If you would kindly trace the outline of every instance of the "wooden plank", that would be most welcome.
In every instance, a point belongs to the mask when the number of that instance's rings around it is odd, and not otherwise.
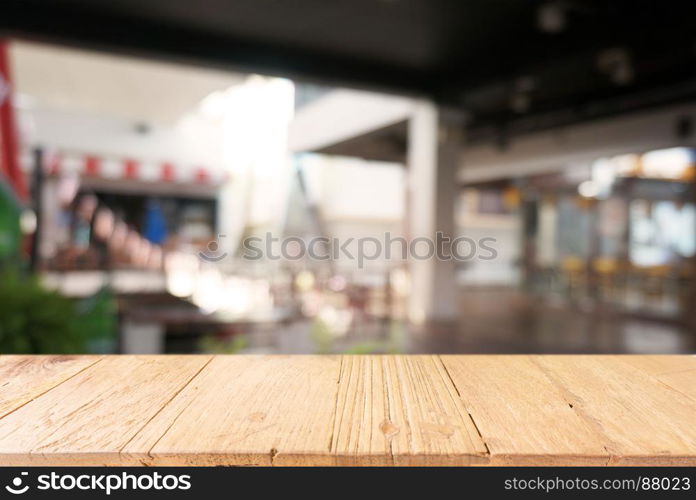
[[[337,463],[344,465],[383,465],[387,464],[406,465],[465,465],[488,462],[486,448],[457,394],[438,357],[434,356],[344,356],[331,452],[337,457]]]
[[[626,356],[621,358],[621,360],[651,375],[658,380],[669,387],[696,401],[696,356],[686,356],[664,355],[662,356]]]
[[[96,356],[51,356],[43,355],[31,356],[5,355],[0,357],[0,418],[27,403],[97,362],[100,358]]]
[[[217,356],[191,383],[122,450],[134,459],[157,465],[282,465],[333,464],[329,453],[338,386],[340,358],[335,356]]]
[[[650,375],[661,375],[686,371],[696,370],[696,356],[686,355],[631,355],[629,356],[621,356],[620,359],[634,367],[639,369]]]
[[[337,465],[391,465],[393,461],[391,454],[391,440],[398,431],[389,413],[388,396],[384,380],[384,371],[385,359],[380,356],[343,356],[342,361],[334,425],[332,434],[331,451],[336,457]]]
[[[691,369],[693,357],[549,356],[106,356],[101,358],[0,357],[0,401],[9,409],[0,420],[0,465],[128,465],[335,465],[593,464],[696,465],[696,370]]]
[[[528,356],[496,356],[442,356],[442,361],[490,451],[492,464],[538,465],[589,464],[605,464],[609,457],[603,445],[603,436],[597,434],[596,430],[570,406],[563,393]]]
[[[660,382],[686,396],[690,398],[691,400],[696,401],[696,370],[690,370],[688,371],[684,371],[669,373],[657,376],[656,377]],[[696,425],[696,416],[694,416],[694,425]]]
[[[675,465],[696,465],[696,402],[625,362],[621,356],[533,356],[534,360],[564,392],[566,398],[574,404],[574,409],[606,437],[605,445],[611,456],[610,464]]]
[[[114,356],[105,358],[36,399],[0,419],[0,465],[22,464],[70,465],[87,464],[102,465],[121,464],[120,450],[146,422],[150,419],[205,366],[211,357],[202,356]]]
[[[384,374],[389,396],[390,413],[395,420],[395,425],[405,431],[397,433],[392,442],[392,454],[396,465],[462,465],[488,462],[487,450],[464,406],[457,396],[457,392],[438,356],[395,356],[387,359],[388,370]]]

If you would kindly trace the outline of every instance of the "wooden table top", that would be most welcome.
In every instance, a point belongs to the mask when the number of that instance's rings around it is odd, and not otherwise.
[[[613,465],[696,465],[696,356],[330,356],[171,356],[0,356],[0,465],[497,465]]]

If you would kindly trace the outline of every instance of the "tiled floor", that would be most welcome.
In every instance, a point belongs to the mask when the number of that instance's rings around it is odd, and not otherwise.
[[[539,300],[532,300],[516,290],[498,289],[472,289],[461,292],[461,318],[459,322],[416,328],[401,323],[363,322],[355,325],[347,335],[334,338],[328,346],[317,342],[316,332],[310,322],[298,322],[285,327],[276,335],[276,331],[258,338],[250,335],[250,352],[286,353],[347,352],[438,353],[442,354],[491,353],[511,354],[518,353],[667,354],[696,352],[696,332],[690,331],[674,322],[643,319],[625,315],[594,313],[559,305],[551,306]]]
[[[413,333],[409,352],[466,353],[684,353],[693,353],[696,349],[696,332],[690,332],[675,322],[643,319],[624,315],[588,312],[565,306],[551,306],[539,300],[531,300],[515,290],[490,289],[462,291],[462,316],[458,325],[432,326],[425,331]]]

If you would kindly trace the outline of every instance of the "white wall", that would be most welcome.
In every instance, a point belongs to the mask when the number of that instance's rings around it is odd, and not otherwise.
[[[597,120],[589,122],[521,136],[512,140],[504,150],[493,144],[469,147],[462,152],[459,179],[463,182],[476,182],[557,171],[579,164],[583,164],[601,157],[680,146],[696,145],[696,138],[688,142],[675,136],[675,121],[684,116],[696,116],[696,105],[678,105],[651,111],[633,113],[623,117]],[[413,99],[366,92],[339,89],[322,96],[298,111],[290,127],[289,144],[291,151],[297,152],[321,149],[365,134],[412,117],[415,104]]]
[[[342,244],[352,238],[352,242],[345,247],[350,254],[357,256],[358,238],[374,238],[383,244],[387,232],[394,238],[402,236],[405,204],[405,169],[401,164],[369,161],[354,158],[336,157],[312,154],[301,157],[308,191],[311,201],[317,205],[329,238],[338,238]],[[340,256],[335,265],[338,271],[354,276],[361,275],[383,275],[387,270],[396,266],[400,260],[399,247],[397,243],[392,261],[386,261],[384,251],[377,258],[365,261],[361,270],[357,261]],[[374,243],[365,240],[364,246],[365,254],[370,256],[374,251]]]
[[[383,94],[345,89],[337,89],[298,109],[289,130],[289,149],[294,152],[303,152],[317,150],[405,120],[413,113],[414,99]]]
[[[222,127],[203,112],[210,96],[242,83],[246,75],[204,68],[42,44],[13,41],[10,47],[10,58],[15,90],[15,105],[19,108],[21,141],[24,146],[39,145],[68,152],[87,153],[119,159],[131,157],[137,160],[159,162],[168,161],[193,167],[205,167],[212,170],[223,162]],[[150,129],[146,134],[136,132],[136,124],[144,124]]]
[[[479,242],[482,238],[494,238],[496,241],[486,243],[487,247],[496,249],[497,254],[496,258],[492,260],[473,259],[459,265],[458,282],[463,284],[474,285],[494,285],[515,286],[519,284],[520,276],[520,268],[518,264],[521,251],[521,227],[519,218],[512,216],[507,216],[502,220],[491,224],[472,222],[459,228],[459,235],[467,237]],[[487,257],[488,252],[484,252]]]
[[[403,217],[405,198],[405,169],[401,164],[370,161],[354,158],[313,155],[304,161],[308,188],[318,204],[325,220],[342,219],[373,220],[399,220]]]
[[[158,125],[172,125],[182,116],[197,107],[201,100],[213,92],[241,83],[245,75],[206,68],[76,49],[50,45],[13,41],[10,46],[10,57],[14,83],[21,97],[39,107],[65,111],[118,117],[133,120],[142,120]]]
[[[486,240],[485,246],[489,248],[494,248],[497,254],[496,259],[488,260],[477,258],[466,261],[458,266],[458,281],[463,284],[474,285],[496,285],[515,286],[519,284],[520,274],[519,260],[521,256],[522,232],[522,219],[519,213],[505,214],[480,214],[477,209],[479,192],[475,189],[465,189],[460,197],[457,207],[457,218],[458,236],[463,236],[478,242],[483,238],[494,238],[495,241]],[[489,257],[489,251],[480,248],[481,256]]]
[[[638,113],[618,118],[594,121],[583,124],[559,128],[554,130],[526,135],[512,140],[506,149],[502,150],[494,145],[477,146],[466,149],[462,154],[462,164],[459,177],[462,182],[475,182],[557,171],[573,165],[587,163],[600,157],[643,152],[651,150],[679,146],[696,145],[696,139],[692,138],[689,144],[675,135],[675,121],[684,115],[696,118],[696,105],[683,105],[666,108],[656,111]]]
[[[201,166],[211,169],[221,168],[223,161],[221,128],[213,126],[203,121],[192,118],[174,126],[158,126],[143,134],[136,132],[133,121],[117,117],[69,112],[38,108],[20,109],[20,120],[22,131],[22,143],[26,146],[38,146],[70,152],[95,154],[101,156],[119,159],[132,157],[137,160],[159,162],[168,161],[193,167]]]

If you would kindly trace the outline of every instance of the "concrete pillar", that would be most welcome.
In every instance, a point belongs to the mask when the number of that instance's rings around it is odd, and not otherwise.
[[[154,322],[150,323],[125,320],[121,328],[121,354],[162,354],[164,351],[164,341],[165,331],[163,325]]]
[[[232,179],[227,181],[219,191],[217,209],[217,223],[216,232],[213,236],[217,241],[217,257],[225,254],[233,256],[240,244],[247,224],[252,184],[251,173],[247,171],[236,174]]]
[[[41,218],[42,223],[37,229],[37,241],[40,259],[45,263],[56,255],[59,246],[66,243],[67,233],[67,228],[63,227],[59,219],[62,215],[62,209],[58,194],[59,190],[58,181],[55,177],[45,177],[41,191],[42,202],[41,205],[41,213],[37,213],[37,217]]]
[[[430,258],[421,258],[427,254],[426,243],[413,243],[428,238],[437,246],[436,235],[438,231],[451,240],[456,239],[455,202],[458,191],[457,174],[463,129],[461,117],[447,113],[430,101],[418,101],[409,123],[408,134],[408,155],[407,160],[409,187],[407,212],[409,237],[418,257],[410,256],[411,291],[409,299],[409,317],[415,324],[436,321],[449,321],[458,319],[458,295],[454,259],[440,259],[435,255]],[[445,250],[449,252],[449,245],[444,245]]]

